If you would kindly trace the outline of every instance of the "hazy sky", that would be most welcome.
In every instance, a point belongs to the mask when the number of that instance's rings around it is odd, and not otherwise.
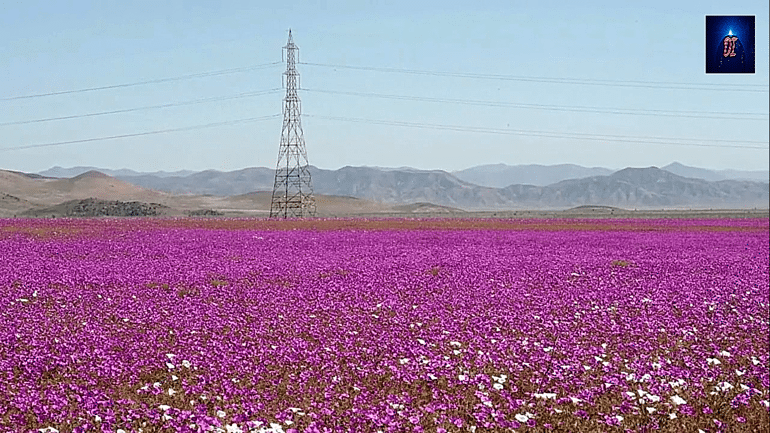
[[[348,165],[457,169],[488,163],[527,164],[569,163],[610,167],[665,165],[674,161],[707,168],[768,169],[768,3],[764,1],[527,2],[521,1],[349,1],[345,2],[177,1],[49,1],[0,2],[0,149],[192,127],[280,114],[283,91],[249,94],[280,88],[284,64],[279,64],[290,27],[303,63],[438,72],[434,75],[300,64],[302,121],[310,164],[332,169]],[[0,151],[0,168],[37,172],[53,166],[89,165],[147,171],[189,169],[233,170],[253,166],[275,166],[282,119],[275,118],[152,135]],[[756,15],[756,75],[705,75],[705,19],[706,15]],[[134,83],[223,70],[227,73],[82,92],[20,98],[24,96]],[[675,143],[659,144],[648,137],[662,137]],[[69,119],[36,121],[78,115]],[[459,77],[450,73],[483,76]],[[375,95],[407,96],[400,99]]]

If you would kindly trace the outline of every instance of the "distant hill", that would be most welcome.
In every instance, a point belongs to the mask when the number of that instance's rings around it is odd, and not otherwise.
[[[765,182],[770,182],[770,171],[752,171],[730,170],[711,170],[688,166],[675,162],[661,168],[665,170],[683,177],[697,178],[710,181],[733,180],[747,180]]]
[[[128,200],[133,201],[156,202],[168,196],[167,193],[146,189],[109,176],[95,170],[87,171],[71,178],[60,179],[56,178],[41,178],[22,173],[0,170],[0,192],[9,195],[40,205],[55,205],[66,201],[94,197],[106,200]]]
[[[540,186],[546,186],[565,180],[612,174],[614,170],[600,167],[587,167],[571,164],[549,165],[521,165],[491,164],[477,166],[451,173],[455,176],[464,181],[482,186],[501,188],[516,184]],[[661,168],[682,177],[697,178],[710,181],[731,180],[747,180],[765,182],[770,181],[770,171],[712,170],[688,166],[675,162]]]
[[[113,177],[139,176],[146,175],[150,175],[158,177],[179,176],[187,176],[196,172],[189,170],[183,170],[172,172],[159,171],[153,172],[139,172],[128,169],[120,169],[116,170],[99,168],[95,167],[81,166],[69,168],[64,168],[57,166],[53,167],[37,174],[48,177],[65,178],[70,178],[89,171],[98,171]]]
[[[310,170],[315,191],[324,194],[351,196],[391,204],[407,204],[425,202],[451,207],[468,208],[476,208],[485,207],[494,208],[505,205],[505,201],[494,188],[482,187],[462,181],[447,172],[438,170],[420,171],[412,169],[407,171],[395,170],[386,171],[367,167],[344,167],[335,171],[318,169]]]
[[[258,167],[226,172],[211,170],[197,172],[184,176],[168,176],[162,177],[152,174],[144,174],[136,176],[118,176],[118,178],[139,186],[175,194],[193,194],[223,196],[231,196],[261,190],[272,190],[274,181],[274,169]]]
[[[611,174],[614,170],[598,167],[588,168],[573,164],[545,165],[520,165],[510,166],[503,163],[477,166],[463,170],[452,172],[454,176],[464,181],[482,186],[498,188],[503,188],[515,184],[545,186],[564,180]]]
[[[565,209],[580,206],[609,206],[625,208],[769,208],[768,182],[733,180],[708,181],[701,178],[683,176],[655,167],[622,169],[616,172],[573,179],[566,179],[547,185],[519,183],[500,187],[491,187],[473,184],[443,170],[387,169],[371,167],[346,167],[336,170],[326,170],[310,166],[315,195],[348,197],[346,204],[351,210],[359,208],[353,200],[357,199],[382,205],[377,209],[422,203],[464,210],[478,210]],[[26,175],[0,171],[0,192],[32,202],[56,204],[69,200],[96,197],[103,199],[165,203],[173,197],[178,201],[190,196],[186,208],[199,207],[197,197],[204,195],[212,197],[203,209],[216,208],[217,203],[232,203],[231,197],[265,191],[269,210],[269,193],[272,189],[274,178],[273,169],[257,167],[227,172],[209,170],[188,175],[159,177],[151,174],[114,178],[88,171],[70,179],[34,179]],[[50,183],[48,195],[53,194],[59,200],[51,203],[51,199],[25,189],[3,189],[2,174],[17,177],[16,185]],[[562,165],[538,172],[544,166],[533,166],[531,173],[571,173],[583,174],[607,169]],[[711,176],[709,171],[672,163],[669,168],[686,172],[690,175]],[[510,166],[495,166],[500,173],[506,172]],[[409,210],[429,209],[425,204]],[[110,196],[110,190],[122,192]],[[77,183],[77,187],[67,185]]]
[[[519,203],[525,203],[534,208],[563,208],[587,205],[597,205],[630,208],[754,208],[767,208],[770,201],[770,189],[767,183],[730,180],[711,182],[700,179],[686,178],[655,167],[646,168],[627,168],[616,172],[608,176],[597,176],[580,179],[567,180],[544,187],[514,185],[503,189],[505,196]]]
[[[31,216],[41,217],[114,216],[184,216],[189,215],[268,216],[271,203],[271,191],[256,192],[228,197],[193,195],[173,195],[136,186],[94,170],[87,171],[71,178],[48,178],[0,169],[0,218]],[[353,197],[316,194],[318,216],[327,217],[367,214],[393,211],[390,206],[371,201]],[[419,213],[424,207],[417,209],[405,209],[402,213]]]

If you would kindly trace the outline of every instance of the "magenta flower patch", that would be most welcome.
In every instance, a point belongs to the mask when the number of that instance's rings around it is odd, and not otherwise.
[[[543,431],[650,431],[656,428],[708,431],[733,424],[748,432],[768,430],[769,275],[768,222],[761,220],[603,221],[443,222],[415,230],[420,221],[325,221],[284,231],[279,223],[248,220],[216,220],[208,224],[179,220],[0,220],[0,431],[380,432]]]

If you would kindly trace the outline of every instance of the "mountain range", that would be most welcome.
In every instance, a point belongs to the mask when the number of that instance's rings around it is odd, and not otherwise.
[[[333,170],[310,168],[315,193],[319,195],[346,196],[391,206],[424,203],[468,210],[528,209],[561,209],[585,205],[596,205],[634,208],[768,208],[768,173],[731,170],[715,171],[674,163],[662,168],[627,168],[616,171],[607,168],[570,165],[543,166],[539,165],[509,166],[500,164],[475,167],[452,173],[440,170],[420,170],[411,168],[349,167]],[[207,170],[199,172],[166,172],[144,173],[127,170],[105,170],[92,167],[67,168],[55,167],[39,173],[38,177],[54,177],[59,174],[73,175],[79,171],[99,171],[133,186],[174,195],[225,197],[272,190],[274,179],[274,169],[259,167],[226,172]]]

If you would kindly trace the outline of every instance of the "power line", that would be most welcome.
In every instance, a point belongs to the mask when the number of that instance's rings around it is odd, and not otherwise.
[[[544,110],[601,113],[635,115],[661,116],[668,117],[707,118],[730,120],[754,120],[767,121],[768,113],[747,113],[687,111],[653,110],[638,109],[608,108],[584,106],[566,106],[539,104],[528,104],[493,101],[472,100],[424,97],[415,96],[341,91],[309,89],[300,89],[306,92],[310,92],[367,97],[424,102],[449,103],[467,105],[520,108]],[[765,118],[740,117],[742,116],[757,116]]]
[[[4,151],[25,149],[47,147],[81,143],[112,140],[126,138],[152,135],[186,131],[203,129],[222,126],[226,126],[244,123],[273,119],[281,116],[281,114],[274,114],[274,115],[246,118],[227,121],[196,125],[184,127],[127,134],[92,138],[67,141],[28,145],[4,148],[0,148],[0,151]]]
[[[767,143],[762,141],[740,140],[694,139],[667,137],[648,137],[613,135],[588,134],[584,133],[563,133],[548,131],[533,131],[465,126],[407,122],[345,117],[325,116],[319,115],[303,114],[307,117],[340,121],[420,128],[426,129],[447,130],[466,132],[490,133],[508,135],[536,136],[554,138],[635,143],[653,144],[682,145],[704,147],[739,148],[768,150],[768,147],[755,146],[703,144],[702,142],[761,143]]]
[[[625,87],[632,87],[662,89],[723,91],[759,92],[768,93],[768,86],[762,85],[720,84],[644,81],[624,80],[611,80],[545,77],[522,76],[493,74],[463,73],[453,72],[407,69],[361,66],[340,65],[319,63],[301,62],[300,64],[312,66],[393,73],[401,73],[418,75],[439,76],[463,78],[531,82],[562,84],[574,84]]]
[[[252,97],[274,93],[283,90],[279,88],[269,89],[269,90],[249,92],[245,92],[233,95],[198,99],[158,105],[131,108],[108,111],[88,113],[76,115],[33,119],[34,120],[15,121],[0,123],[0,126],[20,125],[53,121],[74,119],[107,115],[132,112],[146,110],[167,108],[174,107],[221,101]]]
[[[58,91],[9,97],[0,98],[0,101],[5,101],[27,99],[59,95],[79,93],[112,89],[154,84],[198,78],[232,74],[236,73],[268,68],[278,65],[282,62],[274,62],[270,63],[245,67],[226,69],[192,74],[142,81],[79,89]]]

